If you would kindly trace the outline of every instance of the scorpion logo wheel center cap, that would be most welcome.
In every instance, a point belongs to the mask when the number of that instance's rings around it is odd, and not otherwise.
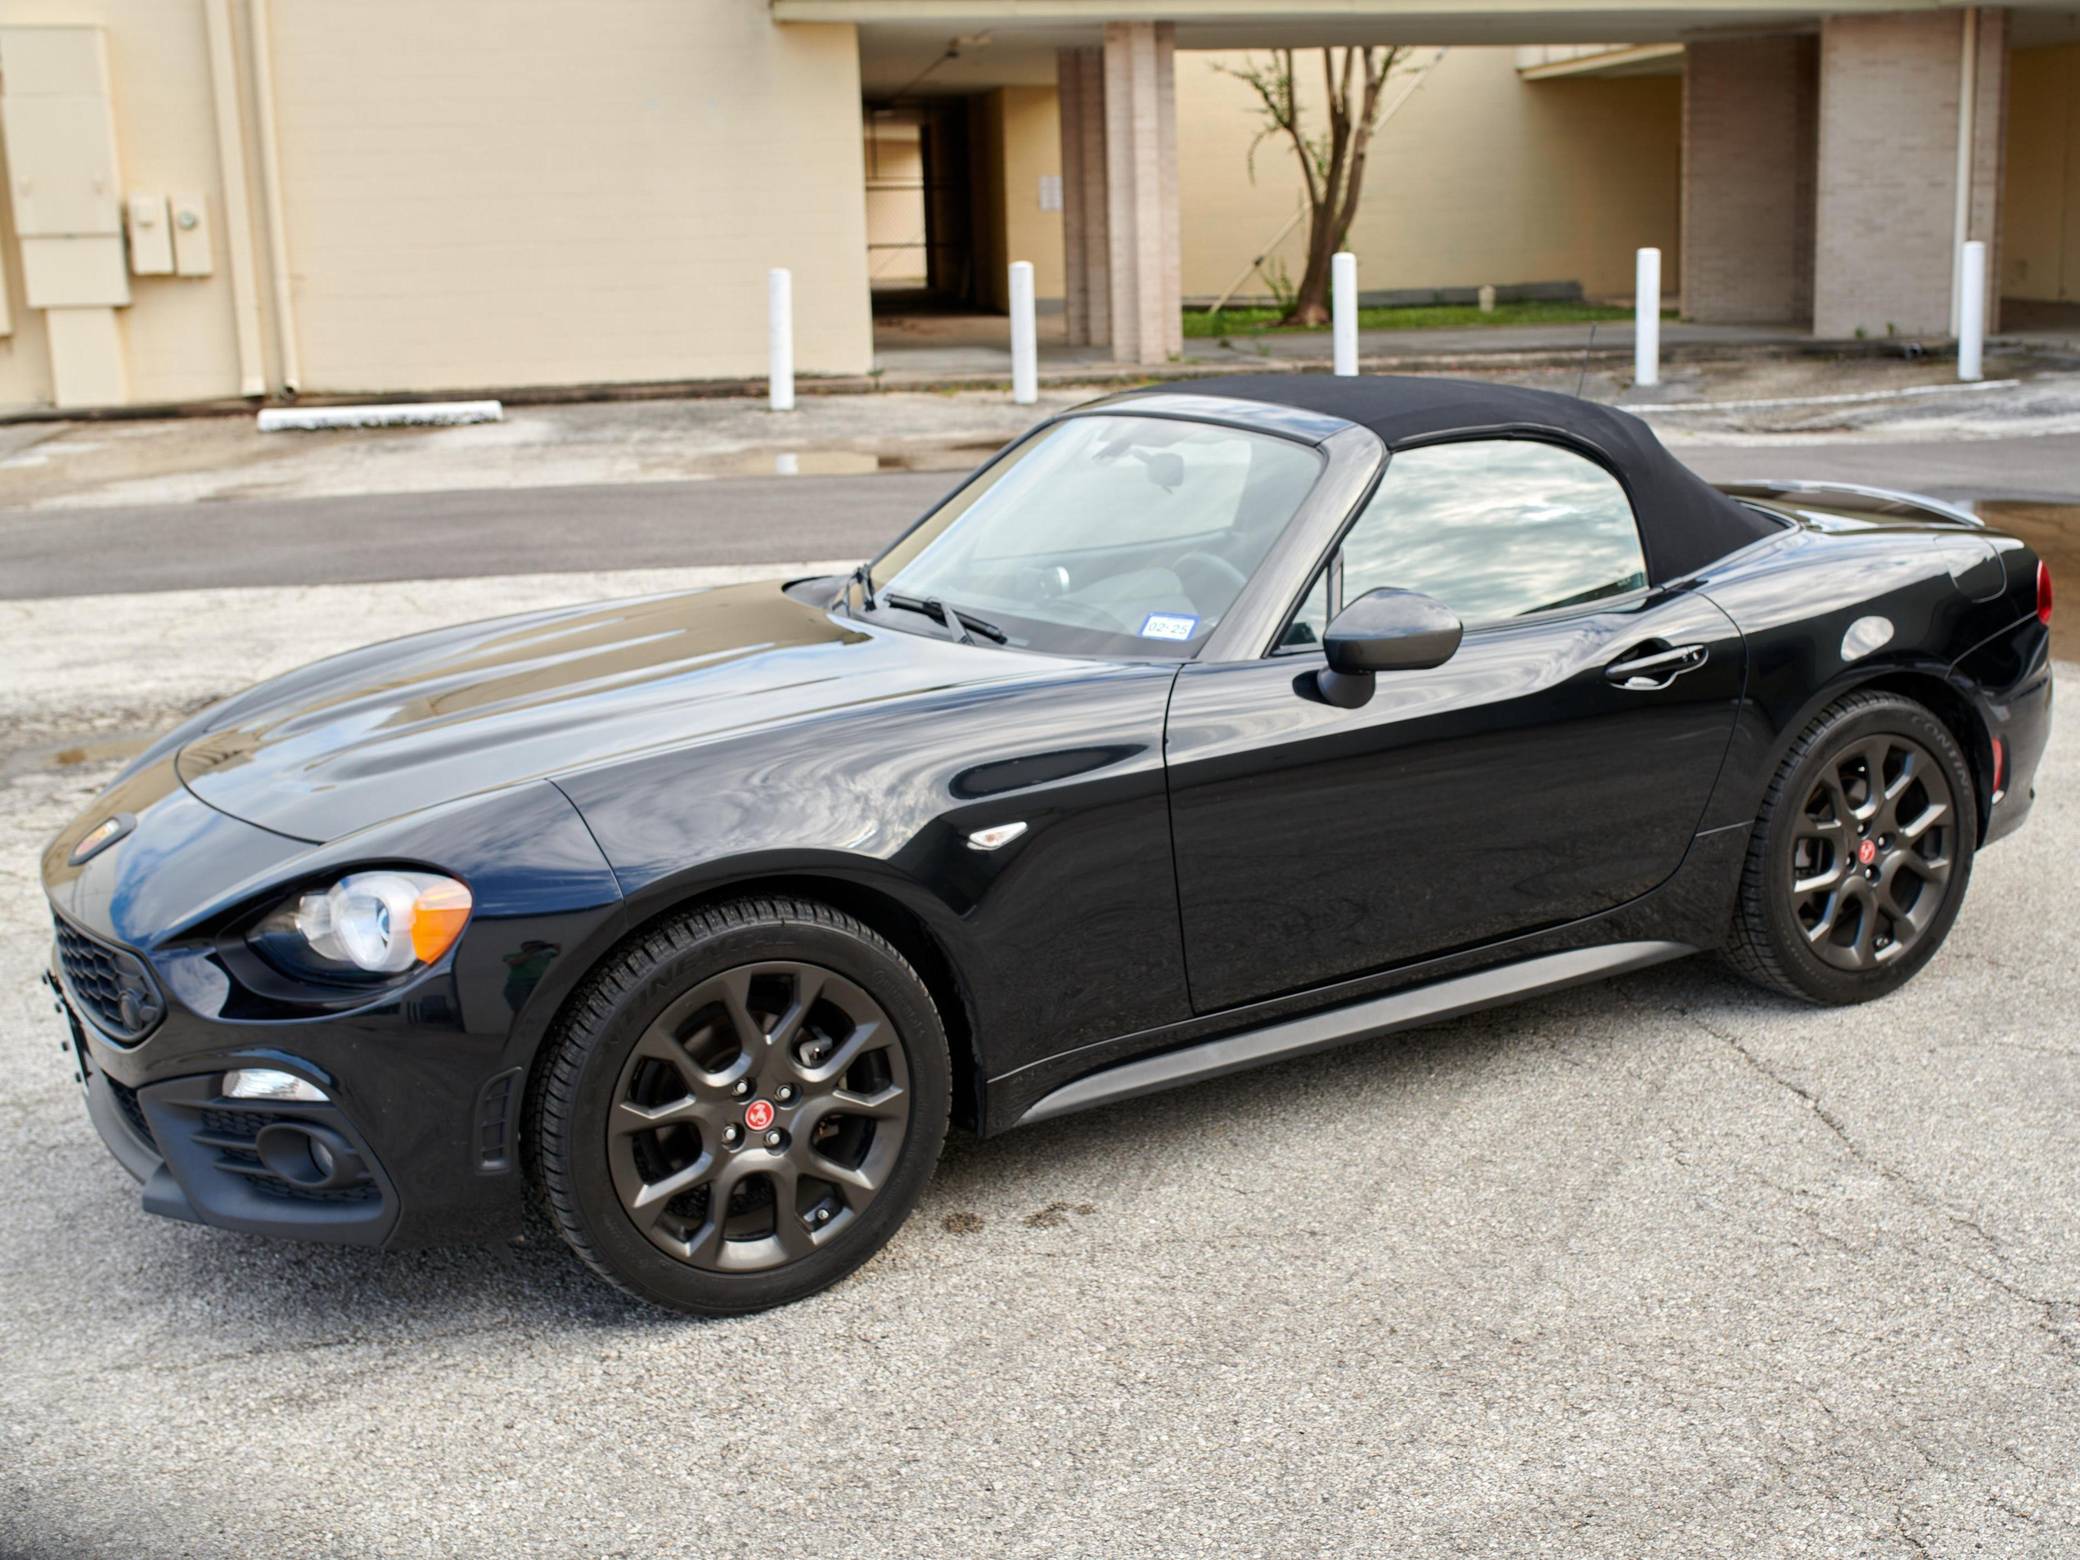
[[[744,1117],[746,1127],[753,1132],[761,1132],[770,1127],[774,1119],[775,1111],[771,1103],[762,1099],[755,1099],[746,1107]]]
[[[1857,851],[1857,858],[1860,864],[1867,866],[1874,862],[1878,854],[1878,848],[1874,840],[1866,839],[1859,844]]]

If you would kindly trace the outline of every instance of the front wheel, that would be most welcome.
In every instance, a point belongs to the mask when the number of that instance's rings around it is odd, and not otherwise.
[[[554,1042],[534,1097],[531,1165],[540,1194],[566,1240],[594,1270],[641,1299],[695,1314],[735,1314],[787,1303],[829,1286],[871,1257],[902,1223],[928,1180],[946,1133],[951,1074],[944,1031],[927,989],[900,954],[874,931],[828,906],[790,898],[737,901],[667,920],[608,956]]]
[[[1768,792],[1751,840],[1734,915],[1727,956],[1738,971],[1763,986],[1828,1005],[1862,1002],[1896,990],[1935,954],[1956,918],[1969,881],[1978,829],[1971,771],[1950,729],[1919,703],[1886,692],[1848,695],[1815,717],[1787,754]]]

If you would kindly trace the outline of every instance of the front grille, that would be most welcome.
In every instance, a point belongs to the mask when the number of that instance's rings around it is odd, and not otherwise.
[[[142,1109],[135,1090],[119,1082],[104,1072],[102,1076],[127,1124],[139,1140],[154,1152],[158,1152],[156,1141]]]
[[[365,1202],[381,1198],[380,1189],[364,1169],[359,1180],[347,1186],[323,1188],[304,1186],[275,1174],[264,1164],[255,1144],[260,1130],[276,1119],[295,1119],[258,1112],[205,1109],[200,1112],[200,1128],[193,1140],[199,1145],[216,1150],[215,1169],[245,1178],[255,1191],[268,1196],[303,1202]]]
[[[58,917],[54,917],[56,949],[67,991],[101,1032],[118,1043],[133,1044],[145,1038],[163,1017],[166,1004],[145,962],[130,953],[97,940]]]

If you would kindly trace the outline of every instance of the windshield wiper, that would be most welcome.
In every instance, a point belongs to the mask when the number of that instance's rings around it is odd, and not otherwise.
[[[920,598],[889,592],[879,598],[882,605],[922,613],[936,618],[964,642],[971,642],[975,634],[999,644],[1009,642],[1004,630],[987,620],[951,607],[938,598]]]

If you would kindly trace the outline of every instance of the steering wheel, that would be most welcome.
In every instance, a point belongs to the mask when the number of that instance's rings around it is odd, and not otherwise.
[[[1027,565],[1017,569],[1017,581],[1022,590],[1046,600],[1059,599],[1069,588],[1069,571],[1058,565]]]
[[[1206,550],[1194,550],[1179,557],[1172,565],[1172,569],[1195,604],[1205,613],[1208,608],[1222,606],[1233,601],[1247,583],[1245,575],[1225,558]]]
[[[1046,611],[1048,616],[1059,623],[1074,619],[1073,626],[1080,626],[1111,634],[1132,633],[1131,628],[1125,626],[1111,613],[1095,605],[1063,596],[1056,596],[1048,601]]]

